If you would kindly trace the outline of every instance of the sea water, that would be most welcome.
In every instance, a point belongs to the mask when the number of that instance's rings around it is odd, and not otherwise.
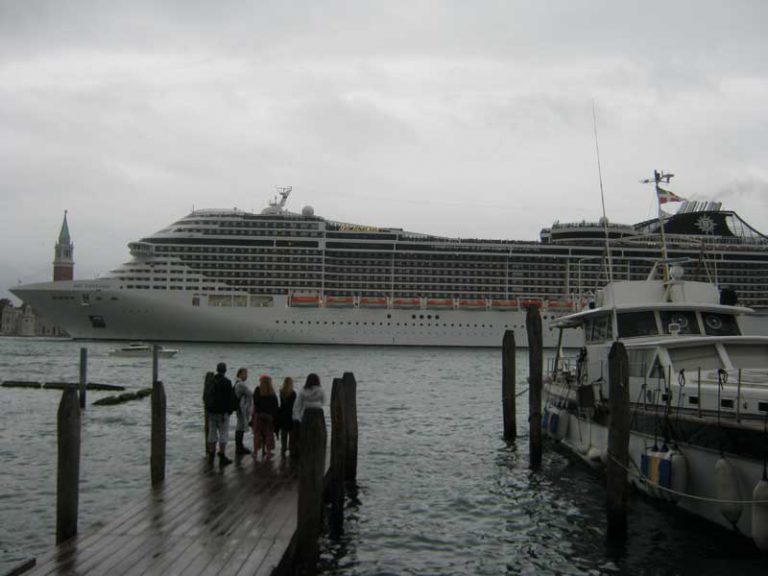
[[[181,350],[175,358],[161,360],[159,376],[167,393],[167,465],[169,478],[201,461],[203,449],[202,381],[220,360],[229,364],[231,377],[238,366],[248,367],[252,386],[261,373],[269,373],[278,384],[288,374],[300,385],[308,372],[318,372],[329,397],[331,380],[350,370],[356,376],[359,426],[358,491],[347,503],[344,535],[337,538],[323,537],[320,569],[323,574],[699,574],[766,574],[768,563],[749,540],[634,494],[630,500],[628,543],[615,549],[605,542],[604,491],[600,476],[560,451],[547,447],[540,470],[528,469],[527,396],[517,399],[518,441],[509,443],[502,439],[501,350],[303,346],[169,344]],[[55,544],[56,413],[61,391],[0,388],[0,575],[22,560],[41,555]],[[83,415],[79,531],[107,522],[122,507],[145,492],[149,482],[150,405],[148,399],[112,406],[92,406],[93,401],[111,393],[88,391],[88,406]],[[151,385],[151,360],[110,357],[111,343],[0,339],[0,380],[77,381],[81,346],[88,349],[88,381],[122,385],[133,391]],[[518,390],[524,391],[528,360],[525,351],[517,351]]]

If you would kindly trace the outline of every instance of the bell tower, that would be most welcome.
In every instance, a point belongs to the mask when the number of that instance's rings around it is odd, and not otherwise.
[[[55,246],[55,257],[53,263],[53,282],[59,281],[72,280],[73,276],[74,263],[73,256],[73,244],[70,238],[67,220],[67,211],[65,211],[64,217],[57,243]]]

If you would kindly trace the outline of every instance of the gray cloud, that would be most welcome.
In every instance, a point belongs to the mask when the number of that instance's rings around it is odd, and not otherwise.
[[[595,101],[609,218],[630,223],[653,215],[652,191],[636,183],[659,167],[677,172],[673,190],[688,198],[722,199],[759,229],[768,232],[768,201],[764,152],[768,144],[768,82],[762,25],[768,10],[759,0],[726,5],[718,1],[546,2],[212,2],[0,1],[0,238],[7,247],[0,270],[0,292],[18,281],[46,280],[63,211],[68,208],[79,277],[105,273],[128,257],[126,243],[163,227],[197,207],[263,208],[276,185],[294,185],[293,208],[309,203],[324,217],[454,236],[534,239],[551,221],[598,218],[600,207],[592,118]]]

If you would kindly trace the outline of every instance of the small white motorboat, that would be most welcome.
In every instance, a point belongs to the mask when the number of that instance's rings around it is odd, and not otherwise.
[[[132,343],[123,347],[111,349],[108,355],[118,357],[135,358],[152,357],[152,345],[140,343]],[[166,348],[158,344],[158,357],[165,358],[170,358],[174,356],[178,353],[177,349]]]

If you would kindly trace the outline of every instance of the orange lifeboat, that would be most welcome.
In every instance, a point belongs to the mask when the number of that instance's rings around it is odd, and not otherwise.
[[[478,300],[472,299],[463,299],[459,301],[459,308],[467,310],[485,310],[487,305],[486,300],[482,299]]]
[[[426,304],[427,308],[436,309],[449,309],[453,308],[453,299],[449,298],[438,298],[436,299],[427,299]]]
[[[332,296],[327,296],[325,300],[326,307],[335,307],[339,308],[344,307],[353,307],[354,303],[353,297]]]
[[[359,303],[360,307],[371,308],[382,308],[387,306],[387,299],[384,297],[361,297]]]
[[[397,298],[393,300],[393,307],[398,308],[418,308],[420,305],[420,300],[417,298]]]
[[[573,309],[573,304],[571,301],[549,300],[547,306],[549,310],[558,311],[567,311]]]
[[[524,308],[534,307],[541,308],[542,304],[541,300],[535,299],[528,299],[526,300],[522,300],[520,304]]]
[[[316,295],[292,295],[290,298],[290,305],[298,307],[318,307],[321,302],[320,296]]]
[[[492,300],[491,304],[491,308],[495,310],[514,310],[518,308],[518,302],[515,298],[510,300]]]

